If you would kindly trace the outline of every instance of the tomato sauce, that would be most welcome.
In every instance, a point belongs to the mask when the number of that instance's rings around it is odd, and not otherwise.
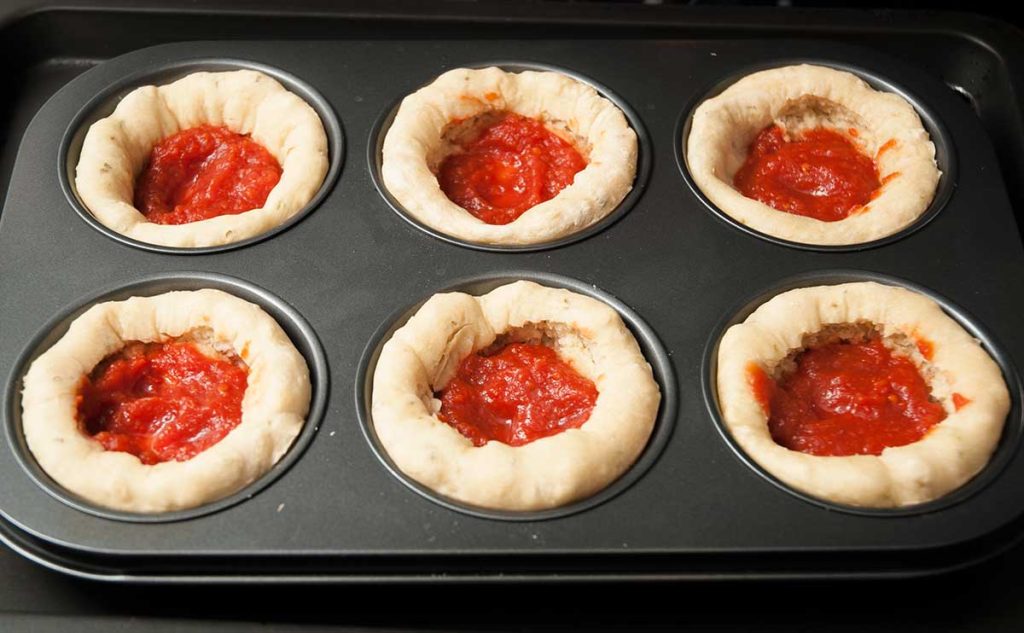
[[[959,393],[952,393],[952,400],[956,411],[959,411],[966,406],[971,403],[971,400]]]
[[[109,450],[127,452],[137,456],[145,464],[154,464],[171,460],[186,461],[218,442],[241,422],[241,404],[247,384],[247,371],[242,364],[208,357],[189,342],[132,343],[121,352],[101,363],[84,381],[79,393],[78,412],[81,429]]]
[[[224,127],[204,125],[184,130],[160,141],[153,149],[146,165],[136,181],[134,206],[151,222],[162,224],[183,224],[225,215],[233,215],[262,207],[279,180],[283,170],[270,152],[247,136],[235,133]]]
[[[934,356],[934,344],[929,340],[925,338],[915,336],[914,338],[916,346],[923,357],[927,360],[932,360]]]
[[[572,145],[545,128],[541,122],[513,113],[506,113],[471,140],[460,146],[462,151],[449,156],[441,163],[438,178],[442,190],[450,200],[487,224],[502,225],[512,222],[529,209],[552,198],[572,183],[576,174],[586,167],[586,161]]]
[[[455,376],[440,393],[441,407],[439,418],[455,428],[477,446],[482,446],[492,439],[511,446],[519,446],[584,424],[592,412],[598,393],[593,383],[579,374],[550,348],[539,344],[513,343],[490,355],[472,354],[462,361]]]
[[[781,127],[772,124],[761,131],[750,146],[746,160],[734,177],[734,184],[744,196],[755,199],[775,209],[828,222],[841,220],[856,212],[872,199],[872,194],[882,186],[875,163],[842,134],[821,127],[807,131],[800,137],[787,142]]]
[[[916,367],[909,359],[892,354],[877,336],[862,342],[835,342],[806,350],[797,357],[795,371],[775,382],[757,365],[748,366],[748,374],[754,395],[767,413],[769,430],[775,442],[789,449],[821,456],[878,455],[886,448],[906,445],[921,439],[932,427],[947,416],[943,407],[931,398],[930,389]]]

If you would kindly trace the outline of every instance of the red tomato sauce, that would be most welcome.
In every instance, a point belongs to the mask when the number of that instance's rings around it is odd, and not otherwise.
[[[282,170],[276,159],[262,146],[245,135],[237,134],[224,127],[205,125],[187,129],[162,140],[153,149],[147,163],[136,182],[134,206],[151,222],[162,224],[182,224],[225,215],[232,215],[263,207],[270,192],[279,181]]]
[[[952,393],[952,400],[956,411],[960,410],[964,407],[971,403],[971,399],[968,398],[959,393]]]
[[[926,360],[932,360],[934,356],[934,344],[928,339],[921,337],[915,337],[915,343],[919,351]]]
[[[586,161],[572,145],[546,129],[541,122],[513,113],[507,113],[493,124],[483,129],[477,137],[461,146],[462,152],[448,156],[442,163],[438,175],[439,183],[447,198],[488,224],[502,225],[512,222],[529,209],[552,198],[572,183],[576,174],[586,167]]]
[[[780,127],[772,124],[760,132],[749,148],[747,159],[734,178],[734,184],[744,196],[755,199],[775,209],[828,222],[842,220],[870,202],[873,193],[881,187],[877,167],[871,158],[861,153],[848,138],[832,130],[820,128],[807,131],[801,137],[787,142]]]
[[[241,404],[247,384],[247,371],[242,365],[207,357],[189,342],[134,343],[102,363],[85,379],[79,393],[78,410],[80,427],[108,450],[127,452],[137,456],[144,464],[154,464],[171,460],[186,461],[218,442],[241,421]]]
[[[598,393],[593,383],[557,357],[553,349],[538,344],[513,343],[490,355],[472,354],[462,361],[455,376],[440,393],[441,407],[439,418],[455,428],[477,446],[482,446],[492,439],[511,446],[519,446],[584,424],[592,412]]]
[[[947,416],[943,407],[932,399],[929,388],[916,367],[908,358],[893,355],[877,336],[864,342],[835,342],[806,350],[796,358],[796,371],[775,382],[757,364],[747,367],[753,393],[768,415],[769,430],[775,442],[789,449],[820,456],[878,455],[886,448],[910,444],[920,439],[935,425]]]

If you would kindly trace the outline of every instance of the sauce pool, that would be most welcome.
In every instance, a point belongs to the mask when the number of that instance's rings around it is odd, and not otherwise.
[[[137,456],[145,465],[168,461],[186,461],[218,442],[241,422],[242,401],[247,384],[247,370],[238,364],[206,356],[193,345],[185,342],[163,343],[134,343],[102,363],[84,381],[79,393],[78,412],[82,430],[102,444],[106,450],[127,452]]]
[[[542,123],[515,113],[505,113],[494,123],[480,131],[476,137],[460,146],[461,151],[445,158],[439,169],[438,180],[442,190],[450,200],[484,222],[496,225],[508,224],[533,207],[552,198],[572,183],[576,174],[586,167],[586,161],[572,145],[545,128]]]
[[[844,219],[872,200],[872,194],[882,186],[874,160],[859,151],[855,144],[840,133],[824,128],[810,129],[798,138],[786,141],[782,128],[771,124],[759,133],[749,148],[746,160],[734,177],[734,185],[744,196],[755,199],[777,210],[830,222]]]
[[[247,136],[238,134],[224,127],[204,125],[184,130],[162,140],[154,147],[146,165],[136,181],[134,202],[136,207],[150,222],[175,225],[198,221],[224,215],[234,215],[262,207],[271,191],[280,179],[282,169],[270,152]]]
[[[909,359],[892,354],[877,336],[862,342],[836,342],[805,350],[796,359],[796,370],[775,382],[756,364],[748,367],[748,375],[754,395],[768,415],[768,427],[775,442],[789,449],[821,456],[878,455],[886,448],[914,443],[947,416],[943,407],[931,397],[930,389],[916,367]]]
[[[493,439],[511,446],[519,446],[584,424],[592,412],[598,393],[593,383],[579,374],[550,348],[539,344],[511,343],[492,355],[472,354],[463,360],[449,384],[440,392],[441,408],[438,418],[455,428],[477,446],[482,446]]]

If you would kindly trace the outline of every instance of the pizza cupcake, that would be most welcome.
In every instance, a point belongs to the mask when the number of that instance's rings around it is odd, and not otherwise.
[[[492,245],[528,245],[549,242],[571,235],[601,220],[617,207],[634,185],[637,159],[637,136],[620,109],[587,84],[561,73],[528,71],[515,73],[493,68],[451,70],[403,100],[383,142],[381,171],[384,186],[410,216],[437,231],[470,242]]]
[[[744,226],[780,239],[811,245],[852,245],[881,239],[912,225],[928,208],[934,197],[940,176],[935,159],[935,148],[914,107],[898,94],[878,91],[852,73],[821,66],[803,64],[766,70],[748,75],[696,108],[686,143],[686,164],[696,185],[719,210]]]
[[[96,506],[134,513],[157,513],[191,508],[231,495],[269,470],[287,451],[305,423],[312,391],[306,361],[276,321],[258,306],[216,289],[174,292],[96,304],[72,322],[65,334],[33,362],[23,380],[22,426],[28,448],[43,471],[59,485]]]
[[[745,321],[728,329],[719,344],[716,381],[723,424],[743,451],[770,474],[798,491],[831,502],[858,507],[893,508],[918,504],[940,498],[973,478],[988,462],[999,441],[1010,406],[1009,392],[999,367],[977,341],[931,299],[908,289],[869,282],[800,288],[779,294],[756,309]]]
[[[100,223],[122,235],[145,243],[174,247],[207,247],[224,245],[252,238],[279,226],[306,207],[321,186],[328,170],[328,146],[323,124],[312,107],[268,75],[251,69],[226,72],[196,72],[165,86],[143,86],[123,97],[113,113],[89,126],[76,168],[75,189],[84,206]]]
[[[434,295],[384,344],[373,376],[371,414],[373,428],[389,458],[404,474],[444,497],[476,507],[512,511],[534,511],[562,506],[596,493],[621,476],[641,454],[652,431],[662,395],[637,342],[614,309],[599,300],[521,280],[477,297],[458,292]]]

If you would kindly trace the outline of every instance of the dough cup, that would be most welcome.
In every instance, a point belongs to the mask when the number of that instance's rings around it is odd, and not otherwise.
[[[31,477],[51,495],[80,510],[107,518],[135,522],[175,521],[217,511],[249,498],[292,465],[312,438],[326,401],[326,362],[313,330],[290,306],[261,289],[232,278],[206,273],[159,275],[101,295],[49,323],[27,349],[15,368],[15,376],[24,377],[11,383],[11,436],[17,438],[15,454]],[[102,360],[132,341],[164,341],[199,333],[216,347],[228,349],[245,361],[249,370],[241,423],[218,442],[187,461],[144,465],[132,454],[107,450],[78,429],[76,396],[82,379]]]
[[[413,487],[450,507],[493,518],[546,518],[553,515],[537,513],[566,506],[576,510],[614,481],[615,493],[631,481],[622,476],[644,454],[642,467],[630,473],[637,477],[667,438],[667,428],[674,410],[672,386],[658,416],[661,391],[643,351],[614,308],[592,297],[524,281],[499,286],[479,297],[459,292],[436,294],[416,310],[414,315],[382,344],[367,391],[368,435],[375,441],[386,464],[393,464],[400,477],[411,479]],[[489,346],[510,340],[531,340],[549,344],[580,373],[594,382],[600,394],[589,420],[581,426],[515,448],[493,440],[480,448],[435,416],[441,405],[433,395],[445,386],[463,358]],[[667,358],[660,351],[652,359],[659,379],[666,380]],[[646,331],[641,334],[646,349],[651,340]]]
[[[170,252],[207,252],[245,243],[280,230],[317,204],[340,169],[341,133],[325,102],[316,93],[285,73],[255,64],[219,62],[192,62],[173,68],[178,79],[170,83],[138,87],[121,97],[107,117],[91,120],[118,93],[116,85],[84,109],[68,131],[62,148],[69,171],[64,184],[70,200],[84,219],[112,237],[146,249]],[[134,205],[134,185],[154,146],[169,135],[204,124],[223,126],[237,133],[247,135],[267,149],[283,167],[281,177],[261,208],[179,225],[162,225],[148,221]],[[182,72],[193,69],[197,70],[181,77]]]
[[[914,106],[899,93],[878,91],[853,73],[824,66],[803,64],[762,70],[743,77],[718,94],[701,102],[694,112],[683,142],[685,167],[697,190],[731,223],[788,244],[822,247],[855,246],[878,242],[908,228],[944,202],[951,189],[950,174],[940,188],[941,173],[936,163],[936,142],[949,172],[950,152],[946,137],[926,111],[927,130]],[[826,127],[846,136],[876,163],[882,185],[871,200],[843,220],[828,222],[780,211],[738,192],[732,180],[746,159],[749,145],[760,131],[774,123],[795,136],[809,128]]]
[[[401,213],[439,235],[459,242],[487,247],[546,247],[586,232],[618,209],[638,184],[638,120],[620,103],[601,96],[593,86],[558,71],[532,70],[514,73],[495,67],[475,69],[463,68],[447,71],[430,84],[405,98],[384,134],[381,150],[380,183]],[[439,186],[435,173],[445,157],[456,149],[451,138],[452,122],[470,122],[494,112],[508,111],[541,120],[548,129],[573,144],[588,162],[587,167],[575,175],[574,182],[551,199],[533,207],[507,225],[489,225],[449,200]]]
[[[1012,404],[1002,370],[976,338],[942,310],[941,306],[923,293],[871,281],[802,287],[783,292],[764,302],[743,321],[728,328],[717,345],[714,373],[707,379],[714,384],[722,427],[735,446],[768,476],[803,495],[839,508],[899,508],[922,505],[946,495],[966,484],[988,464],[998,444]],[[895,341],[928,340],[934,348],[930,360],[911,353],[911,358],[917,361],[933,393],[947,411],[947,416],[917,442],[884,450],[880,455],[818,456],[791,450],[776,444],[769,432],[767,418],[750,385],[749,368],[753,363],[772,376],[782,362],[804,346],[808,337],[827,329],[851,324],[873,324],[881,335]],[[966,397],[971,402],[957,410],[952,401],[953,392]]]

